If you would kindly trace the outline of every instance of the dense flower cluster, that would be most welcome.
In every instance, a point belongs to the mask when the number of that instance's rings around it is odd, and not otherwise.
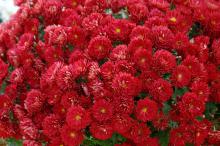
[[[61,146],[96,145],[108,146],[102,142],[108,142],[115,146],[160,146],[164,141],[164,137],[169,136],[168,145],[173,146],[184,146],[189,143],[196,146],[207,145],[220,145],[220,132],[216,124],[220,122],[217,115],[210,113],[206,114],[208,103],[220,104],[220,2],[213,0],[14,0],[20,9],[12,16],[11,20],[0,25],[0,83],[1,87],[0,104],[0,137],[22,139],[24,146],[41,146],[43,142],[50,146]]]

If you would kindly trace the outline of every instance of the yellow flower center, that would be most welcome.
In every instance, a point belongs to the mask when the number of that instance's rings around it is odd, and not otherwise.
[[[172,22],[176,22],[178,20],[174,17],[171,17],[170,20]]]
[[[71,138],[73,138],[77,135],[73,132],[71,132],[70,135]]]
[[[120,28],[116,28],[115,31],[116,33],[120,33],[121,31],[121,29]]]
[[[81,121],[81,116],[80,115],[76,115],[75,118],[75,120],[79,121],[80,119]]]
[[[106,109],[103,108],[99,111],[102,113],[106,113]]]
[[[147,111],[147,107],[144,107],[142,110],[143,113],[146,113]]]
[[[74,0],[73,0],[72,4],[74,7],[77,6],[77,2]]]

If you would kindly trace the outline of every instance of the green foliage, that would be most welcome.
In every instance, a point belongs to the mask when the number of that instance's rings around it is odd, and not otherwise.
[[[6,140],[7,146],[22,146],[23,145],[21,140],[18,140],[10,138],[11,139],[8,139]]]

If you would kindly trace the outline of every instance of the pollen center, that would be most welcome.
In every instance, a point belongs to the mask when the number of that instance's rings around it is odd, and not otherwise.
[[[77,135],[73,132],[71,132],[70,135],[71,138],[73,138]]]
[[[142,112],[146,113],[147,111],[147,107],[144,107],[142,110]]]
[[[106,113],[106,109],[104,108],[103,108],[99,111],[102,113]]]
[[[177,21],[175,17],[171,17],[170,20],[170,21],[175,22]]]
[[[80,115],[76,115],[75,118],[75,120],[79,121],[80,119],[81,121],[81,116]]]
[[[122,32],[121,31],[121,29],[120,28],[116,28],[115,32],[118,33]]]

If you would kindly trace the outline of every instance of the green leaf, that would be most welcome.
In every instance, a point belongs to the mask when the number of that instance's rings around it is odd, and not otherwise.
[[[23,146],[23,145],[21,140],[17,140],[12,138],[10,138],[6,140],[7,146]]]
[[[170,105],[169,106],[168,102],[165,102],[163,105],[163,106],[162,110],[164,114],[168,115],[169,111],[172,109]]]
[[[166,130],[162,131],[160,131],[158,132],[159,142],[160,142],[161,146],[168,146],[169,142],[169,129]]]

